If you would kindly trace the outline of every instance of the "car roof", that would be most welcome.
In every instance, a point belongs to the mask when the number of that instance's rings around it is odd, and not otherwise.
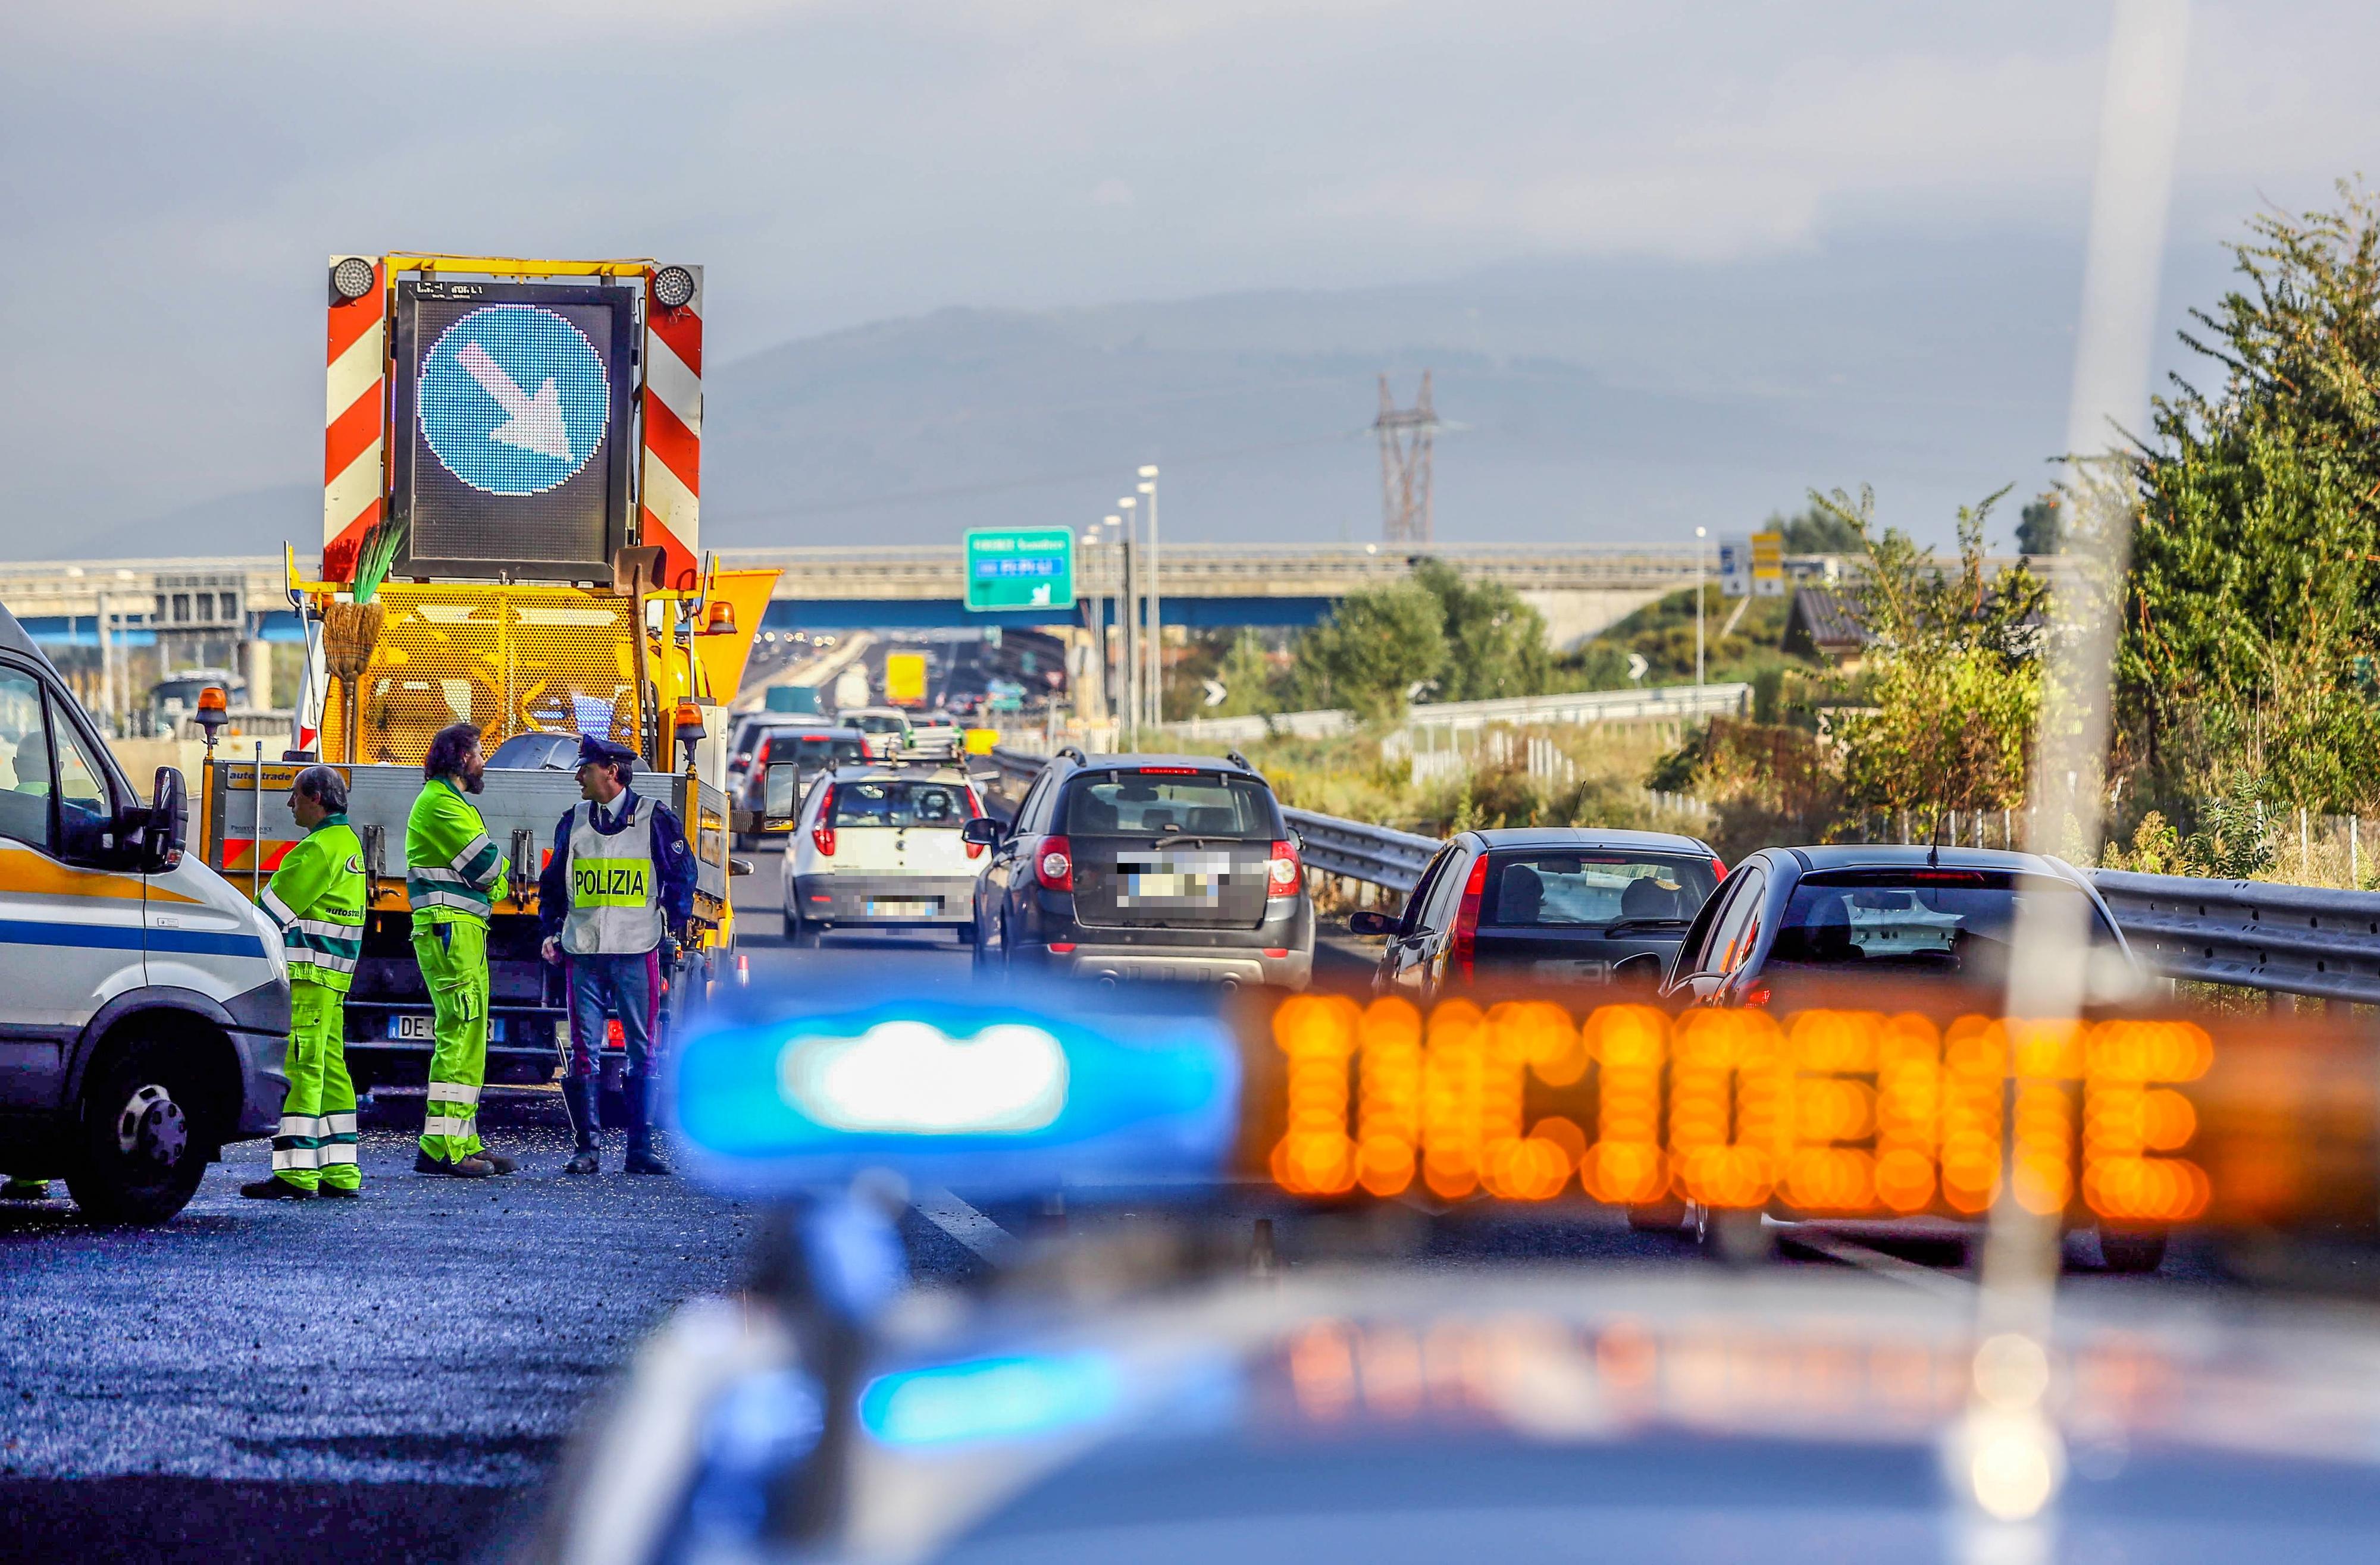
[[[1594,847],[1637,849],[1709,856],[1712,850],[1702,840],[1682,834],[1636,830],[1591,827],[1524,827],[1483,829],[1473,831],[1490,850],[1523,848],[1572,848]]]
[[[1131,754],[1096,754],[1086,757],[1081,764],[1087,769],[1143,770],[1153,768],[1185,768],[1256,778],[1254,770],[1227,758],[1209,755]]]
[[[826,738],[863,740],[868,736],[863,730],[838,725],[797,724],[784,726],[787,733],[798,731],[803,738]]]
[[[1794,855],[1808,872],[1856,869],[1904,869],[1935,867],[2023,872],[2071,879],[2071,871],[2044,855],[2009,850],[1965,848],[1945,844],[1937,849],[1926,844],[1870,844],[1844,843],[1791,847],[1774,851]]]

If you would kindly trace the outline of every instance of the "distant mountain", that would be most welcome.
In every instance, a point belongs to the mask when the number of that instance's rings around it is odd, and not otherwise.
[[[956,309],[828,334],[736,357],[716,339],[706,388],[704,540],[714,545],[952,541],[966,527],[1096,522],[1148,461],[1162,467],[1162,518],[1168,537],[1216,540],[1376,539],[1380,533],[1379,458],[1368,432],[1383,370],[1406,405],[1426,365],[1435,371],[1437,534],[1447,540],[1658,540],[1748,530],[1774,509],[1798,509],[1806,488],[1875,484],[1884,518],[1947,542],[1953,507],[2011,483],[2020,501],[2046,485],[2062,435],[2080,261],[2070,237],[1993,232],[1972,239],[1846,234],[1806,254],[1698,264],[1617,261],[1518,263],[1436,283],[1332,292],[1269,292],[1038,311]],[[316,490],[303,483],[205,502],[89,539],[57,538],[53,555],[259,552],[319,537]],[[2208,246],[2176,257],[2165,314],[2213,297],[2223,256]]]
[[[1926,536],[1947,538],[1952,508],[2011,482],[2023,496],[2045,485],[2062,431],[2077,266],[2061,243],[2014,252],[1998,246],[1842,244],[1821,254],[1706,266],[1592,261],[1507,267],[1444,283],[1340,293],[1268,293],[1044,312],[954,309],[797,341],[716,367],[706,387],[705,538],[714,545],[953,539],[966,527],[1097,521],[1144,461],[1163,467],[1162,516],[1168,535],[1214,540],[1379,536],[1379,458],[1368,434],[1383,369],[1404,405],[1427,365],[1446,431],[1436,446],[1437,533],[1445,540],[1636,540],[1746,530],[1775,508],[1799,508],[1805,488],[1876,484],[1883,515]]]

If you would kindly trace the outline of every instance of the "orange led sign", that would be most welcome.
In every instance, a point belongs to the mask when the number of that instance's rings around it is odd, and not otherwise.
[[[2372,1087],[2352,1049],[2264,1035],[2223,1045],[2199,1021],[2173,1017],[2056,1024],[1864,1010],[1690,1011],[1675,1017],[1651,1005],[1609,1004],[1577,1014],[1556,1001],[1445,1000],[1425,1013],[1409,1001],[1308,994],[1281,999],[1267,1021],[1277,1074],[1257,1070],[1267,1175],[1284,1192],[1320,1198],[1427,1196],[1543,1201],[1569,1195],[1617,1205],[1679,1201],[1815,1216],[1979,1216],[2009,1190],[2026,1209],[2086,1220],[2165,1226],[2215,1217],[2263,1221],[2316,1206],[2351,1207],[2371,1191]],[[2301,1129],[2275,1129],[2285,1108]]]

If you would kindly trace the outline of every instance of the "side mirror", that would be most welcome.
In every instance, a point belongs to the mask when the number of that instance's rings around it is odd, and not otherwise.
[[[182,774],[175,768],[162,767],[154,774],[152,799],[140,835],[140,860],[144,872],[162,873],[177,867],[187,843],[188,812],[187,786]]]
[[[763,803],[759,829],[763,831],[788,831],[797,823],[801,807],[800,771],[797,763],[781,762],[767,766],[763,781]]]
[[[1652,953],[1640,953],[1622,960],[1614,965],[1610,971],[1609,981],[1616,987],[1639,990],[1648,995],[1658,992],[1661,987],[1664,974],[1664,964],[1661,958]]]
[[[997,846],[1003,835],[999,820],[988,816],[971,818],[963,827],[962,837],[965,843],[987,846]]]
[[[1399,920],[1392,916],[1375,910],[1362,910],[1350,915],[1347,920],[1347,926],[1351,933],[1361,936],[1384,937],[1393,935],[1399,927]]]

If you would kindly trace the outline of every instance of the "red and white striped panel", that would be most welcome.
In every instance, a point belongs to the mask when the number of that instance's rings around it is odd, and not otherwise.
[[[325,464],[324,467],[323,577],[342,583],[352,578],[358,549],[364,532],[381,517],[383,496],[383,459],[386,410],[385,272],[380,257],[363,257],[372,263],[374,285],[362,298],[348,302],[334,295],[328,312]],[[333,256],[329,264],[334,268],[346,257]]]
[[[675,309],[663,309],[653,299],[649,276],[644,348],[645,387],[643,405],[644,449],[641,474],[641,543],[666,550],[659,578],[666,587],[688,590],[697,585],[699,564],[699,475],[702,419],[702,267],[693,266],[694,294],[687,304]]]

